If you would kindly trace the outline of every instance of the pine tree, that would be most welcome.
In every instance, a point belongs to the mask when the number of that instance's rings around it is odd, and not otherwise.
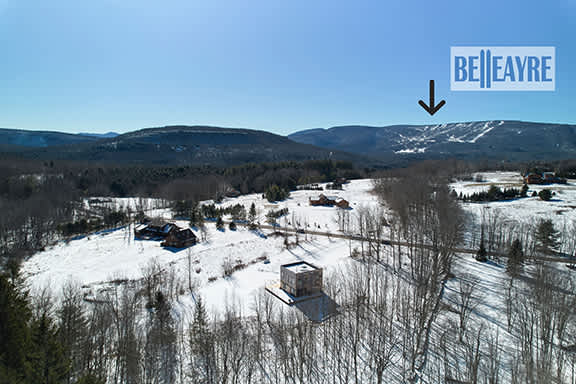
[[[482,230],[480,242],[480,246],[476,254],[475,259],[478,261],[482,262],[486,262],[487,260],[487,253],[484,242],[484,232],[482,227]]]
[[[510,276],[514,277],[518,276],[522,267],[524,260],[524,254],[520,240],[516,238],[511,245],[508,251],[508,255],[507,272]]]
[[[60,383],[67,378],[69,371],[69,364],[65,357],[64,350],[59,340],[56,328],[47,314],[41,314],[39,318],[34,321],[31,326],[31,332],[34,349],[31,355],[32,368],[31,372],[30,381],[34,383],[56,384]]]
[[[253,202],[250,207],[248,215],[248,219],[250,224],[250,229],[255,229],[256,227],[256,222],[255,224],[256,218],[256,210],[255,205]]]
[[[528,186],[527,184],[523,184],[520,195],[522,197],[526,197],[528,192],[529,187]]]
[[[552,197],[552,192],[548,189],[542,189],[538,194],[541,200],[546,201],[550,201]]]
[[[27,294],[21,290],[11,281],[4,275],[0,274],[0,383],[21,382],[23,378],[28,377],[31,367],[28,360],[32,347],[30,330],[28,326],[31,316]]]
[[[190,328],[190,344],[192,356],[192,370],[195,375],[196,382],[207,383],[215,383],[214,348],[214,336],[210,330],[206,310],[200,297],[196,302],[195,309],[194,318]]]
[[[203,222],[204,218],[200,209],[198,205],[198,203],[192,203],[192,205],[190,209],[190,226],[195,226],[199,225]]]
[[[558,245],[558,239],[559,233],[554,227],[552,220],[548,219],[546,220],[541,220],[536,231],[535,238],[539,245],[546,250],[551,250],[555,249]]]

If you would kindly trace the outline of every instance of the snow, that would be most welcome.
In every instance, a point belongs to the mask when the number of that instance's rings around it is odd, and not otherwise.
[[[190,261],[194,283],[198,285],[198,292],[210,306],[217,310],[223,308],[227,299],[237,301],[248,311],[253,294],[271,282],[279,280],[280,265],[304,260],[328,271],[348,258],[350,244],[345,239],[299,234],[299,244],[289,249],[283,246],[284,238],[268,235],[239,226],[237,230],[217,230],[214,224],[208,223],[207,240],[184,250],[163,249],[158,241],[134,239],[133,226],[120,228],[57,244],[33,256],[23,264],[22,271],[32,289],[39,290],[48,285],[57,294],[70,279],[80,283],[89,295],[95,295],[112,281],[122,279],[140,279],[145,266],[154,260],[166,268],[172,268],[181,279],[187,279]],[[557,222],[564,220],[576,220],[576,180],[570,180],[567,185],[531,186],[528,194],[549,187],[557,194],[552,201],[546,202],[531,197],[499,202],[463,204],[464,209],[479,218],[485,208],[501,212],[506,219],[532,223],[536,218],[550,218]],[[260,222],[264,225],[265,215],[270,209],[289,208],[289,214],[277,220],[279,225],[338,234],[337,214],[339,207],[309,206],[308,199],[317,195],[318,191],[292,191],[290,198],[271,204],[257,194],[245,195],[235,198],[226,198],[219,206],[242,204],[248,209],[251,204],[255,204]],[[375,208],[380,206],[377,196],[371,193],[372,180],[355,180],[344,186],[343,191],[333,190],[329,194],[348,200],[351,205],[350,213],[353,220],[355,210],[361,207]],[[519,187],[523,184],[518,172],[490,172],[481,174],[485,182],[459,181],[451,185],[457,192],[466,194],[487,189],[491,184],[506,187]],[[231,276],[225,277],[223,271],[224,261],[240,266]],[[132,205],[136,199],[120,199],[122,205]],[[185,229],[189,224],[184,221],[174,222]],[[201,238],[199,231],[193,228],[196,235]]]
[[[355,242],[333,237],[298,234],[299,244],[286,249],[283,236],[273,236],[270,230],[252,231],[240,225],[237,230],[217,230],[213,223],[208,223],[207,240],[184,250],[163,249],[158,241],[134,240],[132,225],[102,232],[67,242],[60,243],[33,256],[22,265],[22,273],[32,290],[37,291],[49,286],[57,295],[68,281],[72,280],[81,284],[87,297],[95,297],[115,281],[142,278],[144,266],[154,261],[166,269],[171,269],[183,282],[192,276],[197,296],[184,292],[173,305],[177,316],[187,316],[191,311],[198,294],[211,312],[221,312],[232,303],[243,315],[252,315],[255,297],[266,289],[292,305],[293,299],[278,289],[281,266],[288,263],[307,262],[324,269],[323,275],[327,277],[356,262],[349,257],[350,246],[355,247]],[[440,334],[458,321],[457,312],[460,281],[475,281],[478,285],[476,296],[478,303],[471,316],[470,324],[487,324],[493,336],[498,330],[504,356],[513,356],[515,343],[512,335],[508,333],[505,297],[507,276],[504,265],[496,262],[479,263],[470,255],[457,255],[452,270],[454,277],[447,282],[443,301],[450,309],[442,312],[433,331]],[[478,203],[463,203],[464,209],[477,217],[486,209],[500,212],[509,220],[533,222],[539,218],[551,218],[556,222],[576,219],[576,180],[569,180],[567,185],[530,186],[529,194],[547,187],[556,192],[555,200],[548,202],[530,197],[500,202]],[[218,205],[223,207],[240,203],[247,208],[254,202],[260,220],[264,220],[267,210],[289,208],[289,214],[277,220],[280,225],[334,233],[339,232],[336,217],[339,207],[309,207],[308,198],[317,196],[319,191],[292,191],[290,198],[271,204],[257,194],[228,198]],[[488,189],[491,185],[520,188],[523,180],[518,172],[483,172],[478,175],[483,181],[456,181],[450,185],[457,192],[467,194]],[[352,206],[348,212],[352,215],[362,206],[373,210],[381,205],[372,191],[372,180],[353,180],[340,191],[328,191],[333,195],[348,200]],[[224,275],[224,267],[226,263],[239,267],[230,276]],[[510,373],[505,365],[501,375],[502,382],[510,382]],[[188,224],[184,221],[174,221],[178,226],[186,228]],[[387,272],[394,278],[401,276],[387,268]],[[198,237],[202,237],[197,229],[192,228]],[[289,241],[296,240],[294,233]],[[384,252],[390,252],[386,246]]]
[[[395,151],[396,154],[409,153],[423,153],[425,152],[427,148],[425,147],[421,148],[416,148],[406,149]]]
[[[295,273],[299,273],[306,272],[319,269],[305,262],[299,262],[296,264],[288,265],[283,268],[287,268],[286,269]]]
[[[482,132],[481,132],[471,140],[470,139],[469,143],[476,143],[478,139],[479,139],[488,133],[493,129],[494,129],[494,126],[490,126],[490,122],[486,122],[484,126],[484,128]]]
[[[481,215],[483,210],[488,209],[499,211],[508,219],[523,222],[532,222],[537,219],[552,219],[556,222],[576,220],[576,180],[568,180],[568,184],[535,185],[529,184],[528,197],[496,202],[482,203],[463,203],[464,209],[476,215]],[[483,172],[478,174],[486,181],[481,182],[467,181],[459,181],[452,183],[451,187],[458,193],[466,195],[482,191],[486,191],[493,185],[503,188],[521,188],[523,184],[522,177],[519,172]],[[544,189],[549,189],[556,194],[552,200],[546,202],[537,197],[531,197],[533,191],[537,193]]]
[[[235,302],[245,312],[249,313],[253,296],[271,282],[280,280],[280,265],[301,261],[305,261],[322,268],[330,269],[349,257],[349,245],[347,240],[299,234],[300,240],[299,245],[285,250],[283,237],[271,236],[239,226],[237,230],[217,230],[214,224],[207,222],[207,240],[184,250],[173,250],[162,248],[159,241],[134,239],[133,226],[102,232],[67,242],[62,242],[35,255],[23,264],[22,272],[32,290],[38,291],[48,286],[57,295],[70,280],[79,283],[83,288],[87,297],[94,297],[113,281],[142,278],[144,266],[155,260],[164,267],[173,269],[182,280],[188,280],[189,258],[194,282],[199,287],[198,292],[208,307],[216,311],[224,308],[227,303]],[[219,206],[242,204],[248,209],[251,203],[255,203],[260,221],[264,225],[265,215],[269,209],[289,208],[289,214],[277,221],[282,225],[294,225],[312,230],[337,233],[336,213],[340,208],[332,207],[310,207],[307,199],[317,195],[319,191],[293,191],[288,199],[271,204],[259,194],[244,195],[237,198],[226,198]],[[360,206],[375,207],[379,205],[377,197],[371,193],[372,180],[355,180],[344,185],[344,191],[334,190],[329,194],[348,200],[351,205],[351,213]],[[244,266],[228,277],[224,276],[223,265],[225,261]],[[137,199],[121,199],[116,202],[124,206],[135,206]],[[183,306],[193,306],[193,300],[188,294],[181,297]],[[184,228],[188,227],[188,222],[176,220],[175,224]],[[200,232],[193,228],[196,235],[200,238]]]

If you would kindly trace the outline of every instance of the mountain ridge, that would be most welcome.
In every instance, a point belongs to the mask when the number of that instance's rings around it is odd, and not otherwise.
[[[328,159],[358,161],[360,156],[299,143],[282,136],[261,130],[226,128],[207,126],[194,126],[176,125],[141,129],[109,138],[81,137],[86,141],[70,143],[68,139],[54,145],[31,145],[27,147],[14,144],[14,140],[0,140],[0,152],[12,158],[31,158],[45,160],[80,161],[131,164],[163,164],[178,165],[185,164],[208,165],[234,165],[246,163],[287,161],[298,161]],[[41,137],[47,132],[40,132]],[[70,139],[68,134],[63,138]]]
[[[387,154],[396,154],[400,155],[421,154],[434,157],[438,156],[445,157],[450,156],[468,158],[497,158],[515,160],[524,160],[536,155],[547,159],[556,158],[576,157],[576,125],[551,123],[538,123],[515,120],[489,120],[480,121],[422,125],[393,125],[380,127],[368,126],[339,126],[321,130],[306,130],[296,132],[287,136],[295,141],[323,147],[378,157]]]

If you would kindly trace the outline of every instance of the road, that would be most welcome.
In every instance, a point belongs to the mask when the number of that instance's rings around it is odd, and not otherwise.
[[[273,230],[271,231],[281,232],[296,233],[304,235],[311,235],[328,237],[333,238],[339,238],[349,240],[361,241],[363,240],[367,242],[374,239],[362,238],[361,236],[338,233],[334,233],[322,231],[298,229],[287,227],[269,225],[265,224],[266,225],[258,225],[258,229]],[[541,261],[549,262],[570,263],[570,260],[566,258],[541,256],[535,256],[532,258]],[[380,242],[384,245],[389,245],[410,246],[409,242],[396,241],[385,239],[381,239]],[[452,249],[454,253],[475,255],[478,251],[475,249],[459,248],[461,247]],[[505,258],[508,256],[504,253],[498,252],[488,252],[488,256]],[[427,249],[432,249],[432,246],[427,244],[414,244],[415,247]],[[250,224],[244,223],[236,223],[238,225],[243,226],[247,226]]]

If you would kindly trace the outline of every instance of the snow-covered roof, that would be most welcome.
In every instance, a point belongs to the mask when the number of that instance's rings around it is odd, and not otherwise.
[[[289,264],[282,265],[282,268],[284,268],[295,273],[309,272],[310,271],[316,270],[320,269],[313,265],[303,261],[301,262],[297,262]]]

